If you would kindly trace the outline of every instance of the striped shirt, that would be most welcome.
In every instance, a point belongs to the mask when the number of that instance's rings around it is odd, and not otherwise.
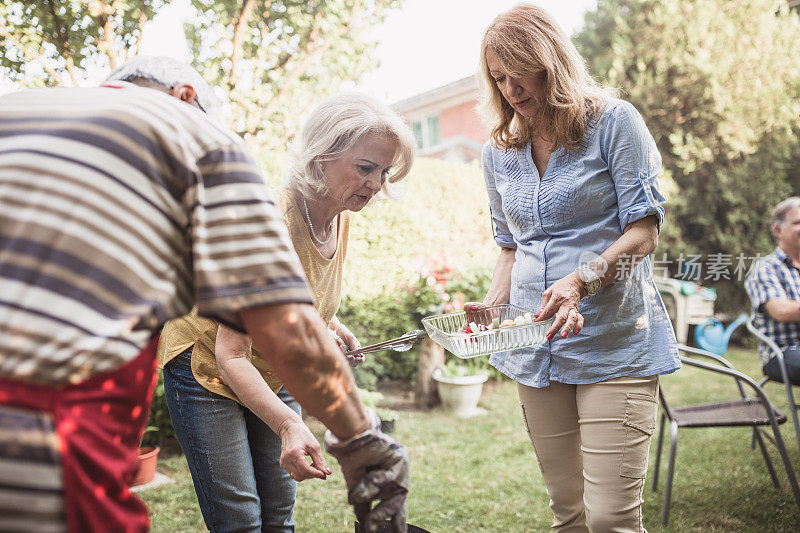
[[[792,264],[791,260],[781,248],[777,247],[773,253],[754,264],[745,281],[745,288],[750,298],[754,313],[753,325],[774,341],[783,350],[791,348],[800,349],[800,323],[794,322],[780,322],[772,319],[763,307],[766,302],[773,298],[794,300],[800,303],[800,270]],[[759,352],[765,363],[772,355],[767,345],[760,343]]]
[[[66,531],[63,521],[64,509],[62,487],[62,470],[58,450],[59,445],[51,415],[44,413],[0,405],[0,531]]]
[[[200,313],[242,330],[237,311],[256,306],[287,302],[312,302],[312,297],[282,218],[257,167],[239,138],[217,127],[203,112],[158,90],[117,82],[114,87],[41,89],[14,93],[0,97],[0,376],[45,384],[74,383],[115,368],[134,358],[167,320],[187,313],[195,303]]]

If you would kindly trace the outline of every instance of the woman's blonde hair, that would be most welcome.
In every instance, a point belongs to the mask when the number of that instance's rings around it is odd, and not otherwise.
[[[342,93],[328,98],[311,111],[290,152],[289,172],[287,185],[300,191],[303,196],[310,198],[327,193],[328,189],[322,169],[322,163],[336,159],[363,139],[371,135],[386,135],[397,141],[397,148],[388,177],[383,186],[383,192],[391,196],[388,186],[404,178],[410,171],[415,155],[415,140],[411,131],[400,116],[383,103],[367,95],[355,93]]]
[[[505,149],[521,147],[531,141],[536,128],[547,128],[546,136],[553,140],[554,147],[575,148],[581,142],[590,122],[600,115],[607,98],[616,94],[613,90],[601,88],[588,73],[585,63],[572,42],[547,11],[531,4],[520,4],[497,16],[485,31],[481,47],[481,105],[484,115],[494,123],[491,138],[495,145]],[[517,113],[502,95],[489,71],[485,54],[490,50],[496,54],[503,69],[510,75],[521,77],[545,73],[545,94],[541,117],[534,122]]]

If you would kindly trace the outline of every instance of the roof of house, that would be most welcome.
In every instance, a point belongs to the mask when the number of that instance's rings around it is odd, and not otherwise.
[[[403,114],[418,108],[424,107],[439,101],[463,94],[477,93],[478,85],[476,76],[472,75],[447,84],[394,103],[391,107],[399,113]]]
[[[479,142],[462,135],[455,135],[442,140],[439,144],[434,146],[425,148],[417,152],[417,156],[437,157],[452,152],[460,151],[465,154],[471,154],[468,160],[480,158],[483,146],[483,144]]]

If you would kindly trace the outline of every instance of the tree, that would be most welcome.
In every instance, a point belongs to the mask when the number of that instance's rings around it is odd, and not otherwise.
[[[632,102],[643,115],[661,151],[666,175],[674,180],[679,193],[668,199],[669,225],[660,248],[673,260],[684,254],[729,254],[734,264],[739,253],[749,257],[770,252],[774,243],[767,223],[770,207],[800,187],[797,134],[800,130],[800,22],[796,14],[788,11],[784,0],[741,0],[733,3],[716,0],[599,0],[597,9],[586,16],[586,25],[575,40],[593,73],[609,85],[621,88],[625,98]],[[739,281],[731,274],[731,280],[719,280],[722,309],[731,310],[747,301]]]
[[[231,104],[229,118],[234,129],[258,147],[283,149],[309,106],[339,89],[344,81],[356,80],[375,64],[372,52],[376,44],[372,31],[401,0],[192,0],[192,22],[185,28],[193,59],[192,63],[209,82],[228,93]],[[173,0],[44,0],[37,2],[0,0],[0,72],[22,85],[78,85],[87,78],[86,72],[113,69],[128,57],[139,53],[145,24],[156,11]]]
[[[0,0],[0,46],[3,52],[0,56],[0,72],[21,85],[77,85],[85,79],[85,69],[98,68],[114,69],[129,56],[138,54],[141,46],[144,24],[153,17],[154,12],[172,0],[43,0],[36,2],[26,2],[11,0]]]
[[[356,80],[366,71],[374,66],[372,51],[376,44],[369,34],[370,29],[383,20],[388,10],[399,5],[399,0],[315,0],[309,1],[287,0],[192,0],[198,15],[186,30],[193,54],[195,67],[201,68],[210,82],[228,89],[232,107],[232,124],[234,129],[260,146],[270,148],[284,148],[288,139],[297,129],[301,117],[310,104],[334,92],[347,80]]]

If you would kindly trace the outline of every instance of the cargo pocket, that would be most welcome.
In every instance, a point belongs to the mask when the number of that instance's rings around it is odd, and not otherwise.
[[[657,404],[654,398],[645,394],[626,394],[626,411],[623,423],[625,427],[625,436],[620,473],[621,477],[638,478],[643,479],[646,475],[650,442],[655,428]]]

